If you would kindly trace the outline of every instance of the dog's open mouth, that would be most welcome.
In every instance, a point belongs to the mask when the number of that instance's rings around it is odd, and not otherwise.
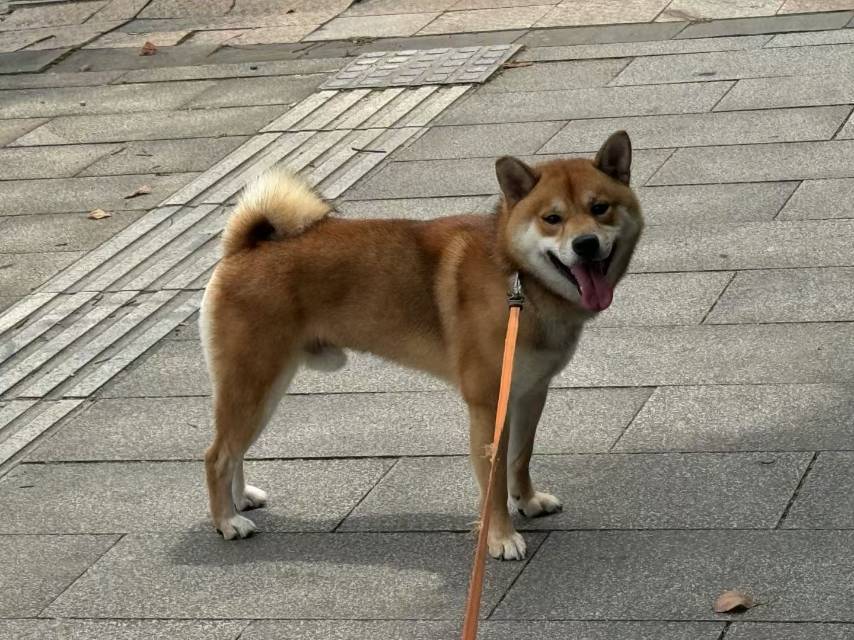
[[[587,310],[597,312],[604,310],[611,304],[613,297],[613,287],[606,276],[614,251],[612,247],[611,254],[603,260],[590,262],[584,261],[578,262],[571,267],[567,266],[551,251],[547,252],[548,257],[558,271],[576,286],[581,296],[580,304]]]

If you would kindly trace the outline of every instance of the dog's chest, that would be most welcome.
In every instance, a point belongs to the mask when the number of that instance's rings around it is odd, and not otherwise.
[[[578,324],[555,327],[544,327],[538,332],[535,340],[519,344],[514,365],[513,384],[514,392],[522,394],[539,385],[546,383],[566,366],[573,354],[581,332],[582,326]]]

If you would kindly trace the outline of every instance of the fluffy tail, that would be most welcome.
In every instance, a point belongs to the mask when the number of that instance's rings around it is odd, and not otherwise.
[[[264,174],[246,187],[223,233],[223,250],[225,257],[254,247],[261,241],[297,235],[324,217],[331,211],[331,207],[318,196],[311,186],[295,174],[285,169],[274,169]]]

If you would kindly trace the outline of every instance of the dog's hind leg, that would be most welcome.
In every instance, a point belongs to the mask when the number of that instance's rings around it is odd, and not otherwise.
[[[245,483],[242,457],[261,432],[272,414],[296,369],[296,362],[284,362],[279,371],[270,371],[269,366],[255,366],[246,359],[238,359],[226,372],[219,372],[215,381],[215,397],[214,406],[216,435],[205,456],[205,462],[211,514],[216,527],[226,539],[248,537],[255,529],[255,525],[247,518],[238,514],[238,511],[264,506],[267,499],[266,492]],[[268,358],[262,358],[256,355],[255,365],[261,360],[269,362]]]
[[[247,537],[256,529],[252,520],[239,515],[238,511],[264,506],[267,499],[266,492],[246,484],[242,458],[265,426],[295,373],[299,360],[297,347],[288,336],[286,323],[281,321],[276,332],[259,333],[246,324],[239,310],[235,312],[217,296],[215,287],[210,286],[203,301],[199,322],[204,351],[213,387],[215,438],[204,457],[211,516],[216,527],[226,539]],[[217,328],[212,323],[214,317],[220,322]]]

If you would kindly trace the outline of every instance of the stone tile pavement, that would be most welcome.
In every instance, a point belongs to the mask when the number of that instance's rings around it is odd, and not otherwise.
[[[94,48],[73,53],[48,72],[0,76],[0,306],[15,309],[54,294],[45,316],[0,316],[0,450],[26,445],[1,466],[0,638],[447,639],[456,637],[473,542],[474,494],[468,467],[464,408],[454,394],[436,380],[359,355],[335,375],[302,371],[269,428],[250,451],[247,474],[271,492],[271,506],[254,514],[261,532],[247,541],[225,544],[208,526],[200,459],[210,436],[209,390],[192,313],[210,263],[190,252],[210,246],[252,157],[269,164],[283,156],[316,173],[346,136],[399,136],[383,155],[357,151],[350,160],[366,175],[335,199],[341,215],[425,217],[489,209],[496,190],[491,166],[496,154],[514,153],[530,159],[589,153],[606,131],[625,126],[638,146],[633,177],[650,225],[613,306],[587,329],[575,360],[554,382],[535,451],[535,476],[565,499],[562,515],[520,523],[532,552],[524,563],[489,563],[483,638],[636,640],[848,640],[854,636],[854,262],[851,31],[852,12],[817,15],[515,31],[523,62],[460,96],[429,94],[401,126],[387,117],[381,133],[348,114],[354,133],[310,132],[339,98],[318,98],[317,87],[354,54],[380,47],[435,46],[435,35],[358,44],[331,41],[301,49],[275,44],[185,58],[164,56],[161,66],[133,67],[118,39],[114,66]],[[73,331],[100,308],[113,331],[137,315],[144,320],[126,351],[106,349],[89,364],[90,338]],[[199,20],[195,4],[113,2],[85,10],[143,12],[138,21]],[[710,604],[721,590],[749,590],[762,605],[740,615],[714,615]],[[223,30],[271,5],[237,0],[230,14],[211,2],[201,17]],[[490,10],[494,3],[417,2],[415,14]],[[407,5],[373,1],[346,10],[350,20]],[[791,1],[755,3],[769,13],[812,10],[815,4]],[[462,34],[454,44],[491,44],[495,35]],[[84,215],[95,206],[114,214],[96,223]],[[133,259],[136,233],[152,256]],[[336,4],[318,2],[312,11],[334,13]],[[315,106],[303,121],[289,108]],[[105,66],[81,73],[86,59]],[[78,284],[67,274],[86,264]],[[128,198],[143,183],[152,193]],[[42,419],[44,435],[26,431]],[[638,16],[657,3],[638,2]],[[727,3],[704,3],[711,13]]]
[[[0,4],[0,53],[19,53],[15,56],[5,56],[6,62],[22,71],[36,71],[75,50],[90,50],[90,56],[74,56],[73,61],[98,59],[109,49],[138,49],[147,41],[162,47],[161,56],[168,55],[170,49],[180,49],[183,57],[191,55],[192,49],[240,48],[257,44],[316,42],[335,40],[419,36],[591,25],[645,23],[692,23],[685,35],[697,37],[713,35],[720,26],[705,24],[717,20],[743,21],[750,17],[767,16],[766,23],[778,31],[799,31],[804,26],[789,16],[810,13],[854,10],[853,0],[754,0],[746,3],[733,0],[510,0],[284,0],[68,0],[52,3],[6,0]],[[826,27],[837,26],[830,15]]]

